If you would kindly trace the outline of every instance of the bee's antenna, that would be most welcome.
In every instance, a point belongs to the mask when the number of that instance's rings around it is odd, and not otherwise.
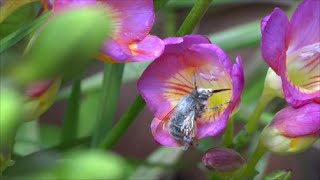
[[[198,93],[196,81],[195,70],[193,73],[193,81],[196,92]]]

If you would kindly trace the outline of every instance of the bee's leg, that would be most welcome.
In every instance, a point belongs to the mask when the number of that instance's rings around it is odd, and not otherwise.
[[[210,107],[208,107],[204,108],[204,111],[211,110],[215,111],[221,108],[223,105],[228,104],[232,101],[229,101],[229,102],[217,105]]]

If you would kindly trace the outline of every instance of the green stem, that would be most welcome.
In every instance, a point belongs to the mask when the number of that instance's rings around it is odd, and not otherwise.
[[[233,140],[233,135],[234,127],[233,118],[229,118],[228,123],[223,136],[222,143],[225,147],[229,147],[232,146]]]
[[[265,148],[261,143],[260,141],[259,141],[256,148],[247,165],[246,169],[244,173],[245,176],[251,178],[255,176],[255,169],[256,165],[264,154],[266,153],[266,149]]]
[[[245,129],[249,135],[254,133],[256,130],[259,124],[260,117],[265,109],[269,102],[275,97],[269,94],[267,94],[266,95],[265,90],[260,97],[259,101],[254,110],[250,116],[247,123],[245,127]]]
[[[77,129],[79,118],[79,109],[81,93],[81,75],[79,75],[75,80],[72,87],[72,91],[70,96],[68,100],[67,107],[62,127],[61,142],[64,143],[69,143],[73,141],[76,138],[77,134]]]
[[[145,106],[145,103],[141,96],[137,96],[135,100],[131,105],[127,111],[123,115],[119,121],[116,125],[109,133],[104,139],[99,146],[99,147],[107,149],[111,148],[118,140],[121,136],[127,129],[132,123],[135,119],[135,118]]]
[[[101,142],[106,135],[111,129],[114,121],[120,89],[122,77],[124,66],[124,64],[117,64],[105,63],[103,81],[101,94],[100,99],[100,105],[97,113],[97,117],[96,126],[93,132],[93,136],[91,146],[94,147],[98,147]]]
[[[197,0],[190,12],[184,21],[180,28],[176,34],[176,36],[183,36],[187,34],[191,34],[195,26],[199,23],[203,16],[206,12],[209,7],[212,0]]]
[[[166,5],[169,0],[153,0],[154,10],[156,12],[160,10],[160,9]]]
[[[176,26],[176,14],[174,9],[172,8],[165,8],[164,11],[164,16],[165,20],[164,25],[164,34],[169,37],[174,35],[176,32],[177,27]]]

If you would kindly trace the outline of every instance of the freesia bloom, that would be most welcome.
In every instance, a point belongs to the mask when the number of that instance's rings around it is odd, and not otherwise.
[[[149,34],[153,24],[155,16],[153,9],[153,0],[55,0],[53,7],[54,12],[58,12],[63,9],[94,5],[104,5],[106,8],[106,13],[111,14],[117,22],[115,26],[115,32],[112,36],[106,40],[97,58],[104,61],[119,62],[137,62],[155,59],[162,54],[164,47],[163,41],[157,37]]]
[[[61,83],[61,79],[55,79],[57,80],[40,81],[35,83],[31,85],[25,90],[26,102],[26,110],[27,114],[26,118],[28,121],[33,120],[37,118],[42,114],[53,104]]]
[[[292,17],[290,23],[288,20],[283,11],[276,7],[273,12],[262,20],[261,25],[261,30],[262,34],[261,45],[262,55],[267,64],[281,77],[283,90],[286,101],[295,107],[301,106],[308,103],[313,102],[320,103],[320,19],[320,1],[310,0],[306,0],[299,4]]]
[[[264,145],[269,151],[280,154],[288,154],[293,153],[300,152],[310,147],[320,136],[320,105],[315,103],[311,103],[298,108],[287,107],[278,112],[273,119],[271,123],[267,126],[265,128],[261,134],[261,140]]]
[[[166,46],[163,54],[149,65],[144,72],[138,82],[138,90],[155,116],[151,124],[152,133],[156,141],[161,144],[167,146],[178,146],[185,145],[178,142],[173,138],[169,128],[169,124],[171,116],[180,100],[188,95],[195,90],[195,82],[197,86],[197,89],[206,88],[214,90],[225,89],[230,89],[230,90],[212,94],[207,101],[205,105],[205,110],[200,118],[196,118],[195,133],[195,140],[208,136],[213,136],[219,134],[224,130],[230,114],[239,103],[244,82],[243,75],[243,69],[240,57],[236,57],[236,63],[232,65],[226,54],[217,46],[213,44],[205,37],[198,35],[183,36],[185,37],[169,38],[165,39]],[[216,106],[220,108],[209,109]]]

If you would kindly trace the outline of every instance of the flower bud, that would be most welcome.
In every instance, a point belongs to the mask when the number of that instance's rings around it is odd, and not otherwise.
[[[265,79],[264,88],[264,92],[267,94],[272,95],[274,96],[283,98],[283,94],[281,78],[270,68],[269,68]]]
[[[0,174],[6,167],[10,165],[11,161],[11,154],[12,148],[14,141],[15,135],[18,128],[21,123],[21,116],[22,112],[21,108],[22,104],[22,98],[20,94],[13,89],[2,84],[1,84],[0,88],[1,92],[0,105]]]
[[[208,150],[205,154],[202,159],[203,164],[210,170],[214,171],[219,174],[225,176],[231,177],[238,176],[242,174],[245,168],[246,164],[245,159],[237,152],[231,149],[227,148],[221,148],[213,148]]]
[[[270,151],[277,154],[292,154],[300,152],[305,150],[311,146],[315,141],[319,139],[320,133],[320,104],[308,104],[299,108],[288,107],[283,109],[277,113],[273,119],[270,124],[265,127],[261,134],[261,141],[266,148]]]
[[[81,151],[72,151],[64,155],[57,163],[52,165],[46,169],[33,174],[29,174],[28,178],[33,179],[123,179],[127,176],[131,169],[125,161],[119,156],[113,153],[109,152],[105,152],[97,150],[87,151],[79,150]],[[22,178],[18,175],[17,179]]]
[[[35,119],[37,118],[49,108],[53,103],[61,83],[61,79],[55,79],[57,80],[45,81],[40,81],[28,87],[25,91],[26,100],[25,104],[27,116],[26,114],[25,118],[26,116],[26,121],[30,121]]]

